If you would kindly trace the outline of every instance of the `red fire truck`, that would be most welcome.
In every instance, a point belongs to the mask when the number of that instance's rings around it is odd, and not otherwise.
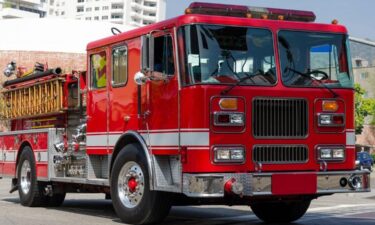
[[[87,47],[88,73],[78,72],[63,75],[58,69],[41,72],[6,82],[2,94],[2,115],[9,123],[11,131],[0,134],[0,173],[13,179],[11,191],[18,190],[21,204],[25,206],[57,206],[63,203],[66,192],[90,192],[105,193],[112,198],[114,208],[118,216],[126,223],[143,224],[159,222],[166,217],[172,205],[200,205],[205,204],[248,205],[261,220],[268,222],[285,222],[297,220],[304,215],[313,199],[335,193],[370,192],[369,170],[355,170],[354,96],[352,71],[347,30],[336,22],[329,24],[316,24],[314,12],[201,3],[193,3],[182,16],[89,43]]]

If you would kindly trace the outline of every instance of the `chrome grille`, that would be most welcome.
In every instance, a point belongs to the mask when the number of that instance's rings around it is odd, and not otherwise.
[[[298,138],[303,138],[307,136],[308,130],[308,110],[307,101],[304,99],[280,99],[258,98],[253,100],[253,112],[252,116],[253,126],[253,136],[259,138],[287,138],[291,137]]]
[[[253,150],[253,161],[255,162],[266,163],[302,163],[307,161],[308,159],[308,150],[306,146],[255,146]]]

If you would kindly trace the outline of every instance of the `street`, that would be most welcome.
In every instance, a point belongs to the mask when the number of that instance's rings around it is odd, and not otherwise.
[[[62,207],[54,208],[29,208],[21,206],[18,199],[18,193],[9,194],[10,184],[10,179],[0,179],[0,225],[23,225],[27,224],[38,225],[60,225],[75,224],[86,225],[120,224],[121,222],[117,217],[112,207],[110,200],[104,200],[104,194],[68,194],[66,199]],[[375,191],[370,193],[352,194],[338,194],[331,196],[323,197],[313,201],[307,213],[304,217],[293,224],[341,224],[375,224]],[[222,225],[227,224],[262,224],[247,206],[242,206],[230,207],[224,206],[202,206],[198,207],[173,207],[169,215],[163,224],[173,225],[176,224],[200,224],[209,225],[218,224]],[[372,174],[371,182],[374,191],[375,183],[375,174]]]

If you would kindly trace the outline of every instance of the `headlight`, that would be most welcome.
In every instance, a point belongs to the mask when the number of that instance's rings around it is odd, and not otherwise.
[[[333,127],[344,126],[345,124],[345,119],[344,114],[319,114],[318,117],[318,125],[321,126],[326,126]]]
[[[244,126],[245,122],[244,121],[244,113],[234,112],[215,112],[214,115],[214,125],[217,126]]]
[[[223,162],[230,163],[234,162],[235,163],[241,163],[245,161],[245,151],[243,147],[226,147],[222,146],[224,147],[214,147],[213,152],[214,150],[214,162],[219,162],[217,163]]]
[[[318,152],[318,160],[325,160],[329,161],[336,160],[344,160],[345,158],[345,148],[342,146],[322,146],[317,148]]]

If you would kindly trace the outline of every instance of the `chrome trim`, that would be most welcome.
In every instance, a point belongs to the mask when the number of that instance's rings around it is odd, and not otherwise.
[[[338,193],[350,193],[369,192],[371,191],[370,182],[370,172],[366,169],[361,171],[350,171],[316,172],[290,172],[268,173],[224,173],[202,174],[193,174],[183,173],[183,193],[189,197],[211,198],[214,197],[224,197],[224,183],[230,179],[234,178],[244,186],[243,196],[272,196],[272,176],[275,174],[315,174],[317,178],[317,186],[316,193],[312,193],[312,195],[320,195]],[[354,175],[362,176],[365,185],[359,190],[353,190],[347,183],[343,188],[340,184],[340,180],[344,178],[348,179]],[[203,182],[208,181],[212,181],[212,179],[218,179],[217,182]],[[212,187],[213,183],[214,183],[214,187]]]

